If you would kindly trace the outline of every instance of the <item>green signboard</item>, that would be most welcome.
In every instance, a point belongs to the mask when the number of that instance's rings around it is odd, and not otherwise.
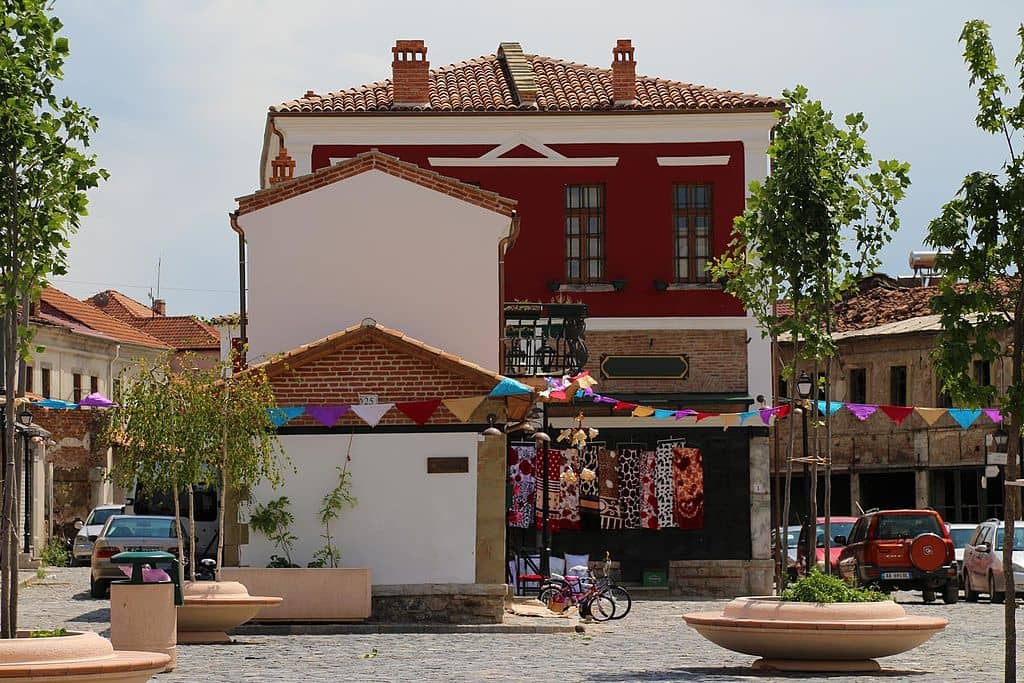
[[[605,379],[687,379],[689,372],[688,356],[682,354],[677,355],[603,355],[600,366],[602,375]]]

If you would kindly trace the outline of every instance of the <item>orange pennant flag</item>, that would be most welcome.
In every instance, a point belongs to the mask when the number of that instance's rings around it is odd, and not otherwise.
[[[922,417],[929,426],[934,425],[937,420],[947,413],[947,410],[943,408],[926,408],[916,407],[915,409]]]
[[[632,412],[632,417],[649,417],[653,415],[655,411],[653,407],[640,406],[636,406]]]
[[[468,422],[474,412],[487,397],[486,395],[482,395],[467,398],[445,399],[442,401],[443,405],[463,423]]]

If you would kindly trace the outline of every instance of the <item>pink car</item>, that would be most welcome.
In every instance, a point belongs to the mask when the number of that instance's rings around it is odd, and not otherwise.
[[[829,564],[834,575],[838,573],[838,561],[839,555],[846,543],[857,517],[841,516],[833,516],[830,520],[830,531],[831,541],[829,550],[830,558]],[[825,570],[825,517],[818,517],[817,523],[814,565],[821,571]],[[796,570],[801,575],[806,571],[807,533],[809,527],[805,525],[801,530],[799,541],[797,547],[797,555]]]

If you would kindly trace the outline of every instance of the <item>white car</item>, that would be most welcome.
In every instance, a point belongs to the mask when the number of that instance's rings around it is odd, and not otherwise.
[[[78,532],[74,540],[72,550],[72,565],[77,566],[86,566],[90,565],[94,542],[103,526],[110,516],[124,514],[124,505],[101,505],[93,509]]]
[[[955,523],[947,523],[946,525],[953,543],[958,575],[961,588],[963,587],[963,571],[964,551],[967,544],[977,528],[977,524]]]
[[[964,550],[964,569],[963,573],[964,589],[966,600],[972,602],[977,600],[980,593],[986,593],[994,604],[1005,600],[1005,579],[1002,564],[1002,560],[1005,535],[1004,523],[1000,520],[990,519],[978,525]],[[1013,579],[1016,586],[1024,586],[1024,521],[1017,521],[1014,525],[1012,561]]]

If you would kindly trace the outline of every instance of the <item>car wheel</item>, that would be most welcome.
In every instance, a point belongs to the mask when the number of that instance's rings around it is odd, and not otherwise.
[[[92,598],[99,599],[107,598],[109,587],[108,582],[102,581],[97,581],[90,577],[90,594]]]
[[[995,591],[995,584],[994,575],[990,573],[989,576],[989,587],[990,603],[1003,603],[1005,599],[1005,593]]]
[[[922,598],[925,603],[931,603],[935,601],[936,597],[935,591],[926,589],[927,590],[922,590]]]
[[[957,580],[954,579],[948,583],[943,590],[942,597],[944,604],[954,604],[958,601],[959,595],[959,589]]]
[[[973,590],[971,586],[969,574],[965,571],[963,577],[965,600],[968,602],[977,602],[979,597],[979,593]]]

